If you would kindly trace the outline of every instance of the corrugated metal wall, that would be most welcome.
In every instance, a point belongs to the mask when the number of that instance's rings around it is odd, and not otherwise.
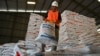
[[[0,13],[0,44],[4,43],[13,42],[17,42],[19,40],[24,40],[27,29],[27,27],[29,19],[29,13],[6,13],[2,12],[4,13]]]

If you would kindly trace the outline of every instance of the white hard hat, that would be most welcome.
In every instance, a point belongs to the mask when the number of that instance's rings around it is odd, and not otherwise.
[[[54,6],[58,7],[58,2],[57,1],[53,1],[51,6]]]

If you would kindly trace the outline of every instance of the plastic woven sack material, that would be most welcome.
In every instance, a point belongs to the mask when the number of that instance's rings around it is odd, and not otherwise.
[[[14,51],[14,47],[16,43],[6,43],[8,44],[3,44],[1,48],[0,49],[0,56],[13,56],[14,52],[13,49]]]
[[[67,42],[69,43],[59,43],[57,46],[57,50],[66,50],[67,49],[76,47],[78,44],[77,43],[73,43]]]
[[[93,42],[92,45],[96,46],[100,48],[100,34],[97,33],[95,37],[96,38]]]
[[[42,23],[44,18],[43,17],[43,16],[37,14],[31,13],[30,16],[28,24],[28,26],[26,34],[26,39],[24,40],[29,41],[30,39],[34,39],[33,40],[38,36],[41,23]]]
[[[88,43],[92,43],[95,39],[94,34],[95,36],[96,31],[96,27],[95,20],[94,18],[90,18],[83,15],[81,15],[77,13],[71,11],[65,10],[61,15],[62,19],[62,22],[60,24],[59,37],[59,39],[58,44],[65,43],[71,42],[70,41],[70,39],[68,40],[67,38],[71,38],[75,39],[77,45],[77,41],[79,41],[80,43],[80,39],[82,43],[83,41],[86,45]],[[90,33],[89,35],[88,33],[86,37],[86,33],[84,36],[80,37],[81,33],[82,34],[87,32],[91,32]],[[76,39],[74,38],[77,37]],[[65,40],[67,41],[62,41]]]
[[[25,48],[29,49],[27,48],[35,49],[35,48],[39,50],[40,52],[42,49],[42,44],[40,42],[30,41],[26,41],[25,44]]]
[[[17,56],[23,56],[24,55],[18,45],[16,43],[16,46],[14,48],[14,54],[12,55]]]
[[[42,35],[43,34],[47,34],[51,36],[55,37],[55,24],[51,23],[47,23],[49,22],[45,23],[47,22],[43,22],[40,27],[40,31],[39,34]]]
[[[80,42],[78,43],[90,44],[92,44],[95,40],[96,39],[95,36],[97,34],[93,33],[92,33],[88,31],[89,32],[86,32],[80,35],[79,38]]]
[[[41,25],[39,34],[37,38],[34,40],[40,42],[44,44],[51,45],[56,45],[57,43],[55,35],[55,24],[51,23],[49,23],[43,22]]]
[[[19,45],[19,43],[17,47],[14,48],[16,49],[14,49],[16,54],[17,54],[16,51],[17,52],[22,55],[25,56],[25,55],[30,56],[34,56],[34,54],[42,51],[42,44],[38,42],[30,41],[25,41],[25,45]]]
[[[45,56],[82,56],[82,54],[75,52],[70,51],[66,50],[68,51],[55,51],[49,52],[45,52]]]

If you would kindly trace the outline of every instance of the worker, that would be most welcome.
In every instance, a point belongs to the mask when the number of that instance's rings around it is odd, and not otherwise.
[[[61,23],[61,18],[60,14],[58,10],[58,2],[57,1],[53,1],[51,5],[51,7],[48,11],[48,12],[45,17],[46,17],[45,20],[46,21],[52,23],[54,23],[58,28],[59,26],[60,21]]]
[[[59,24],[61,21],[61,16],[59,15],[61,15],[58,10],[58,2],[57,1],[53,1],[51,5],[51,7],[48,11],[45,17],[46,17],[45,20],[47,22],[54,23],[56,27],[55,26],[56,30],[55,28],[56,32],[56,36],[58,39],[58,30],[56,29],[59,29]]]
[[[55,25],[55,31],[56,39],[58,42],[58,38],[59,28],[59,23],[61,22],[61,18],[60,14],[58,10],[58,2],[57,1],[53,1],[50,8],[47,13],[45,17],[46,17],[45,20],[47,22],[54,23]],[[56,47],[53,48],[56,50]]]

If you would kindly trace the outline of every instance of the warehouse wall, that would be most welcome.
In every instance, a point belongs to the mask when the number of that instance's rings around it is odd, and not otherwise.
[[[17,42],[19,40],[24,40],[27,29],[27,27],[29,19],[29,13],[5,13],[7,12],[3,13],[5,12],[2,13],[1,11],[0,16],[0,44],[4,43],[13,42]]]

